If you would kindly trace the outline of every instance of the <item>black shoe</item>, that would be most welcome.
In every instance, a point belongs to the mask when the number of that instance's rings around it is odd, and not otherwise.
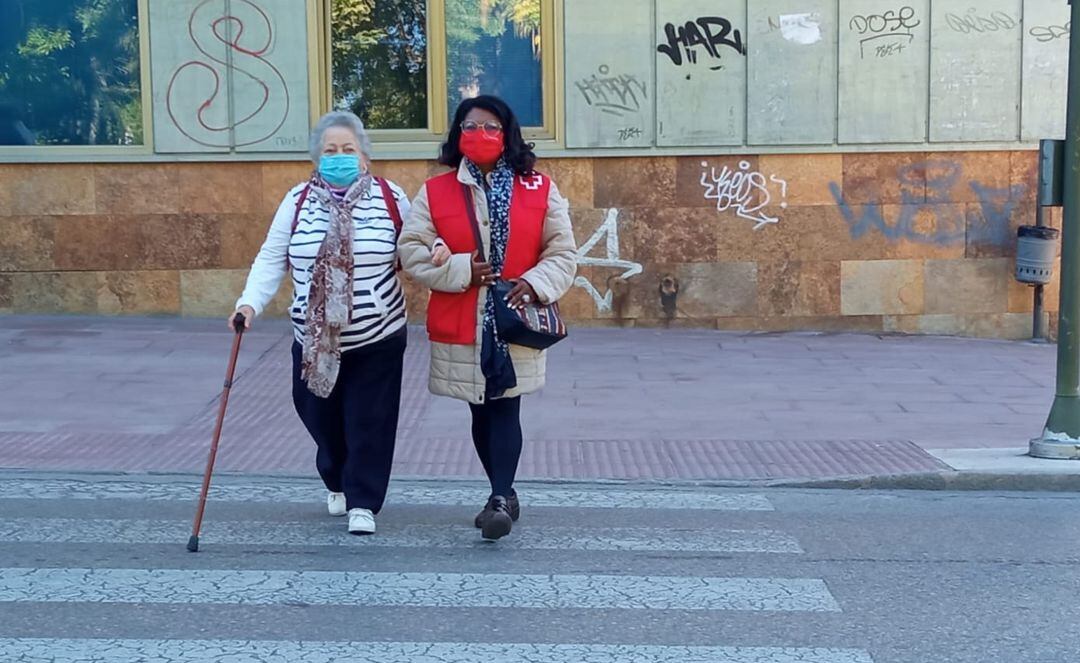
[[[518,497],[515,491],[507,500],[511,517],[513,522],[517,522],[520,517],[520,505]],[[479,529],[483,527],[483,522],[492,511],[492,501],[490,498],[481,512],[474,518],[474,526]]]
[[[482,535],[484,539],[495,541],[511,533],[513,520],[507,498],[496,496],[489,500],[490,512],[482,522]]]

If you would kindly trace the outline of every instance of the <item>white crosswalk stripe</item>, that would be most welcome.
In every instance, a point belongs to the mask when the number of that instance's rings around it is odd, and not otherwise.
[[[526,500],[531,507],[574,508],[679,509],[734,511],[772,511],[773,507],[766,497],[760,494],[717,492],[661,490],[587,490],[568,488],[537,487],[528,489]],[[195,483],[169,483],[68,480],[36,481],[12,479],[0,482],[0,499],[83,500],[189,501],[197,499],[200,487]],[[325,495],[325,491],[313,483],[276,483],[269,481],[263,484],[219,485],[213,487],[210,496],[211,501],[230,502],[318,503]],[[473,506],[482,503],[487,497],[481,489],[445,488],[428,487],[421,484],[393,485],[388,498],[388,504]]]
[[[159,663],[184,663],[192,661],[227,661],[231,663],[338,663],[346,659],[351,663],[565,663],[757,663],[872,663],[870,656],[861,650],[839,649],[725,647],[615,646],[442,643],[329,642],[202,641],[186,640],[157,641],[143,640],[54,640],[34,639],[0,640],[0,654],[7,660],[46,661],[50,663],[129,663],[140,659]]]
[[[831,612],[840,609],[823,581],[812,579],[683,577],[668,576],[558,575],[422,573],[380,573],[311,571],[189,570],[0,568],[0,602],[173,603],[260,605],[295,604],[436,607],[483,607],[690,610],[789,611]]]
[[[745,553],[801,553],[802,549],[794,538],[785,533],[771,530],[701,530],[678,528],[663,530],[652,528],[585,528],[529,526],[498,544],[501,548],[541,550],[586,550]],[[378,537],[343,536],[342,520],[326,519],[320,522],[207,522],[202,531],[203,545],[315,546],[324,547],[473,548],[492,544],[480,540],[474,530],[456,525],[428,526],[380,525]],[[184,541],[190,529],[190,521],[32,518],[0,519],[0,543],[94,543],[105,541],[115,544],[173,544]]]

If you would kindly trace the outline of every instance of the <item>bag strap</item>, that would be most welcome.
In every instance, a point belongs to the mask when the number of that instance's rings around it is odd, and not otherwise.
[[[384,200],[391,218],[394,224],[396,236],[400,236],[403,226],[403,221],[396,198],[388,183],[384,178],[376,177],[375,179],[378,183],[381,189]]]
[[[299,217],[310,190],[312,183],[308,182],[301,191],[298,197],[295,208],[290,231],[290,240],[295,233],[299,223]],[[287,247],[286,254],[286,268],[291,270],[291,261],[288,254],[289,249]]]
[[[291,226],[290,237],[295,233],[299,223],[299,218],[301,211],[310,191],[311,183],[309,182],[303,188],[297,200]]]
[[[376,177],[375,179],[378,183],[382,192],[388,211],[394,225],[396,235],[400,236],[403,226],[403,219],[394,194],[387,181],[382,178]],[[290,235],[294,234],[298,226],[300,213],[309,193],[311,186],[310,181],[301,192],[296,204],[291,229]]]
[[[393,222],[395,230],[395,240],[401,237],[403,226],[403,221],[396,198],[387,181],[383,178],[379,177],[374,177],[378,183],[382,193],[386,207]],[[395,260],[395,271],[402,271],[403,267],[400,258]]]
[[[395,196],[387,181],[377,176],[375,179],[379,184],[387,209],[395,228],[395,237],[400,237],[403,226],[403,219]],[[301,211],[310,191],[311,183],[309,182],[301,192],[297,201],[291,226],[290,237],[295,234],[299,221]],[[400,270],[400,260],[396,266]],[[288,255],[285,262],[289,264]]]
[[[480,229],[476,214],[472,189],[467,183],[460,183],[465,201],[465,206],[470,222],[480,262],[486,262],[485,253]]]

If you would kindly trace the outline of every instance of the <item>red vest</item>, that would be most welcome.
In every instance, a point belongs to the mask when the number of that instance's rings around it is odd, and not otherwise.
[[[542,238],[551,180],[542,173],[524,177],[515,176],[509,219],[510,230],[507,249],[501,276],[505,280],[518,278],[538,264],[542,250]],[[477,248],[466,207],[464,194],[456,170],[431,179],[426,182],[430,213],[437,233],[446,243],[452,254],[472,254]],[[444,344],[471,345],[476,342],[477,315],[480,287],[471,287],[463,293],[431,292],[427,317],[427,328],[431,341]]]

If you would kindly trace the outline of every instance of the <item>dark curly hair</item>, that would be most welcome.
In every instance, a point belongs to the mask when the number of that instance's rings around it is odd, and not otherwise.
[[[535,144],[524,141],[520,124],[509,105],[500,98],[489,95],[483,95],[463,100],[457,109],[446,142],[440,147],[439,163],[452,168],[458,168],[463,158],[459,145],[462,132],[461,126],[469,112],[476,107],[490,112],[498,118],[503,127],[505,149],[503,157],[508,165],[520,176],[532,175],[537,158],[533,150]]]

